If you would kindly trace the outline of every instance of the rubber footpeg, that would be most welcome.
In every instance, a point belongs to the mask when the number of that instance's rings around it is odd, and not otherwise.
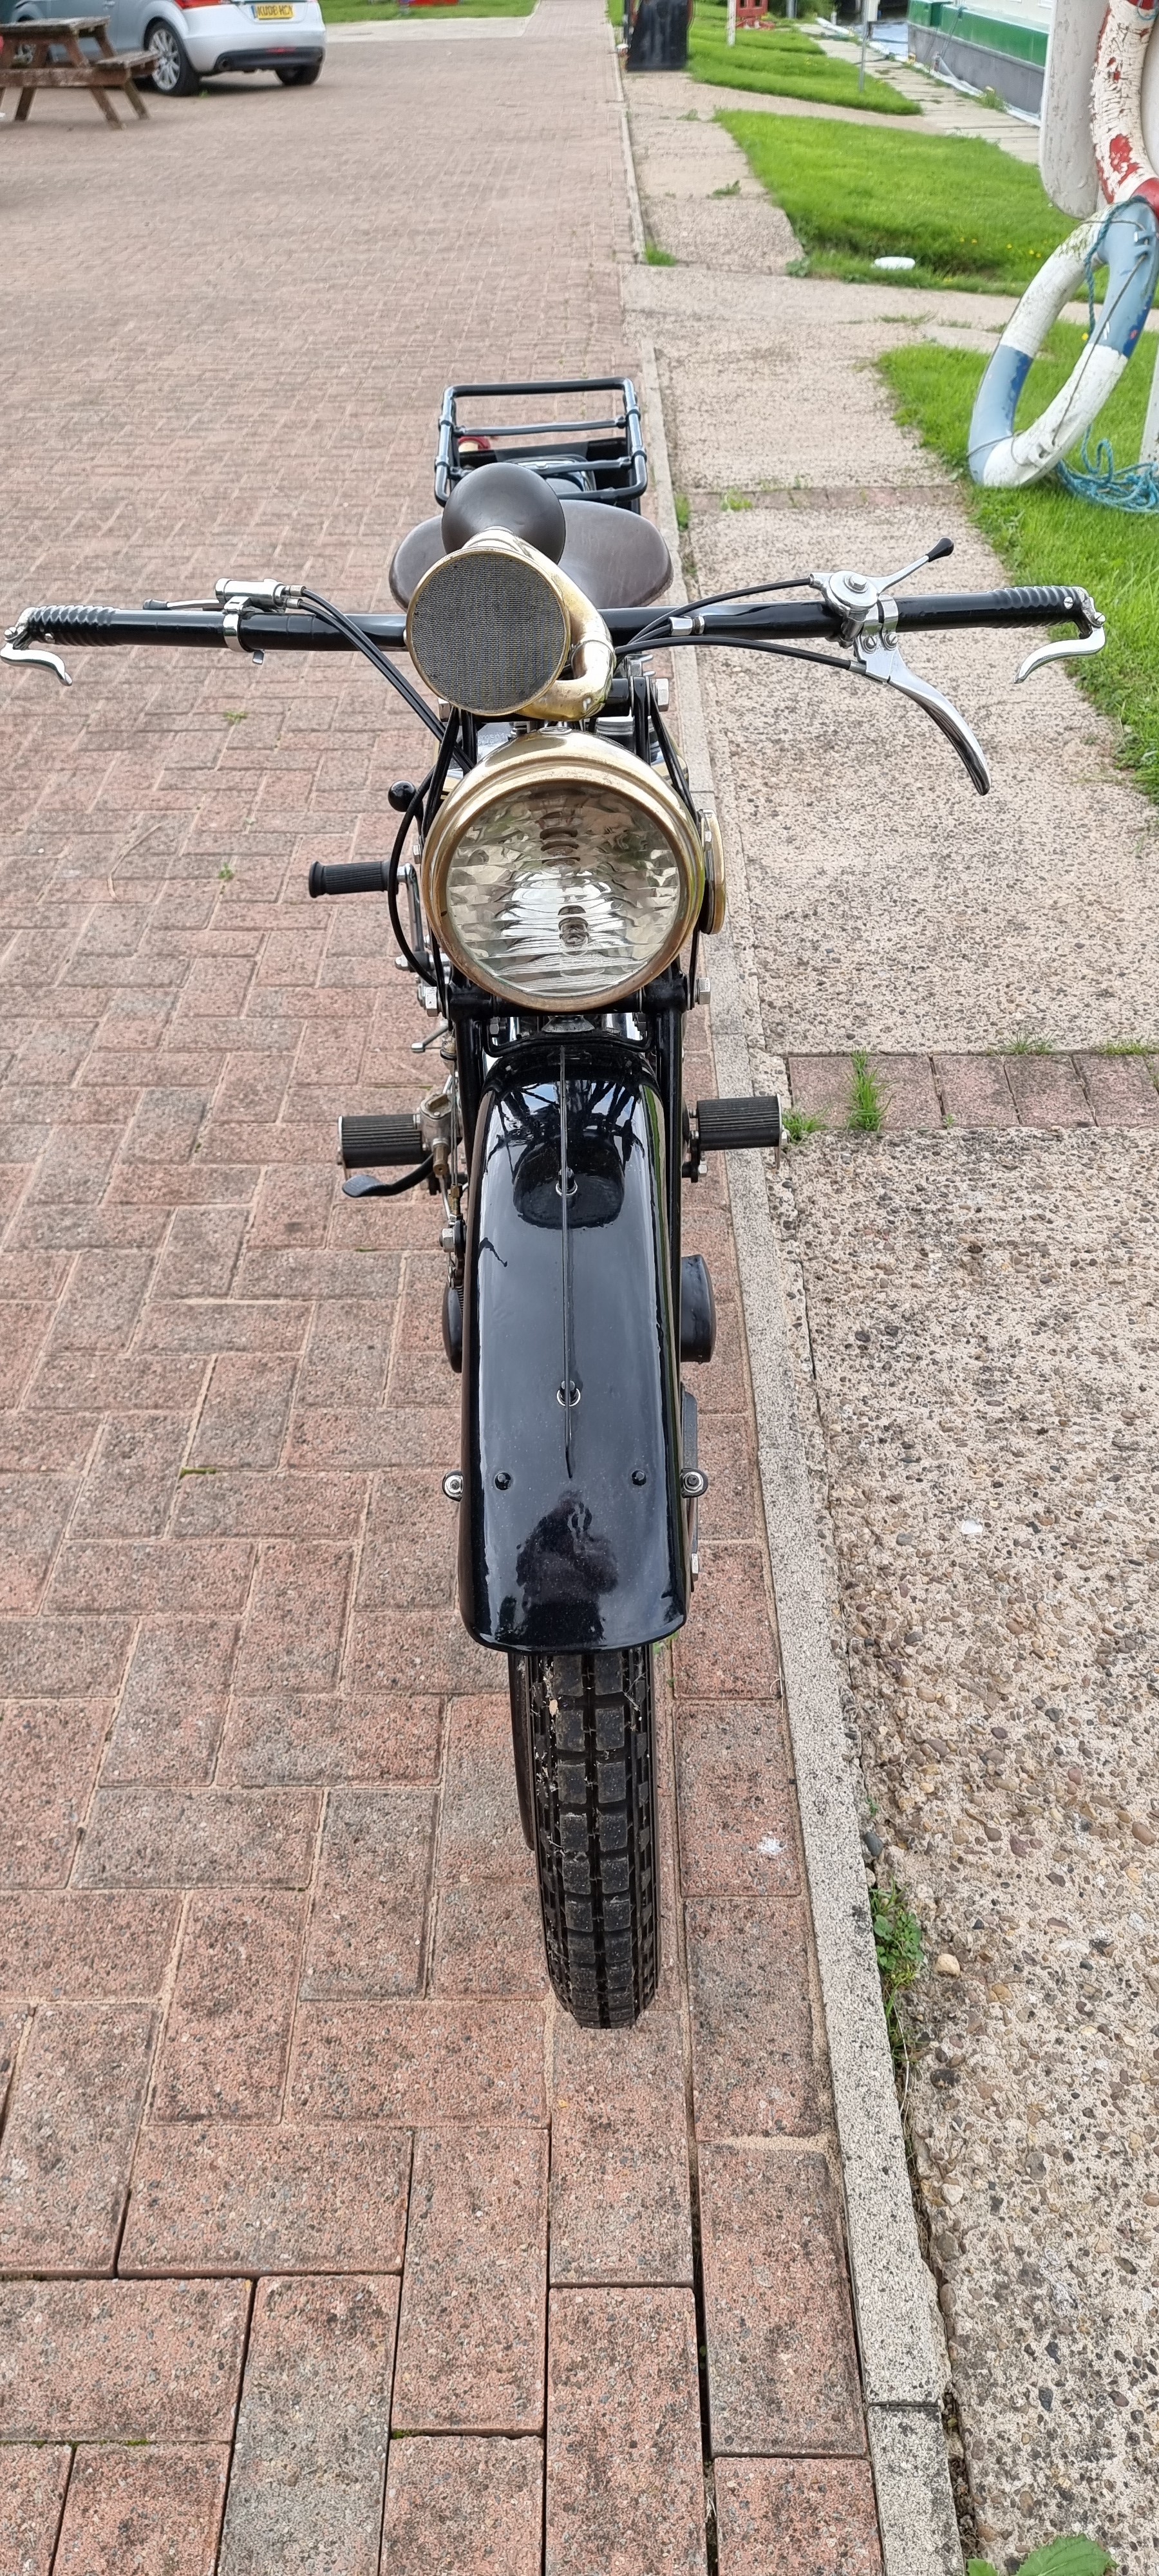
[[[420,1160],[423,1151],[419,1126],[413,1113],[395,1115],[343,1116],[338,1120],[339,1162],[347,1170],[393,1166],[412,1166]]]
[[[778,1094],[703,1100],[697,1102],[697,1131],[700,1154],[780,1146],[782,1130],[781,1106]]]

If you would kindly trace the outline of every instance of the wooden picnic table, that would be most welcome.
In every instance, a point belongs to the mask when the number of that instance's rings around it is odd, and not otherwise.
[[[0,103],[7,87],[19,87],[21,93],[14,122],[27,121],[37,88],[87,88],[109,125],[121,127],[109,91],[120,90],[139,119],[148,115],[132,75],[150,70],[154,57],[150,51],[115,52],[108,38],[109,14],[101,15],[23,21],[2,27],[3,48],[0,52]],[[80,39],[87,36],[96,40],[98,55],[85,55]],[[68,60],[61,62],[48,59],[55,48],[63,48]],[[13,58],[17,47],[28,58],[17,64]]]

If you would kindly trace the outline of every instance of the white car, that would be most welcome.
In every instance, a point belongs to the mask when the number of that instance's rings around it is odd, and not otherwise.
[[[222,73],[273,71],[285,85],[308,85],[317,80],[326,52],[326,30],[318,0],[110,0],[109,37],[118,52],[149,47],[155,54],[154,88],[169,96],[194,95],[206,77]],[[16,0],[15,7],[0,7],[0,21],[8,26],[60,14],[54,0]]]
[[[112,0],[111,40],[118,50],[141,46],[152,48],[156,59],[153,86],[167,96],[195,93],[203,79],[216,73],[274,71],[285,85],[307,85],[317,80],[326,52],[326,30],[318,0]]]

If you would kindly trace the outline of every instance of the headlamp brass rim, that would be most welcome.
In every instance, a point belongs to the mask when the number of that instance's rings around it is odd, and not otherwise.
[[[631,755],[593,735],[560,731],[531,738],[521,737],[496,748],[448,792],[427,835],[422,860],[423,907],[440,946],[467,980],[517,1009],[550,1012],[566,1009],[596,1012],[626,1001],[672,962],[694,930],[703,906],[706,880],[704,855],[696,820],[667,782]],[[478,960],[466,953],[449,919],[445,900],[448,872],[465,834],[494,805],[507,801],[515,785],[606,787],[643,811],[663,834],[680,868],[683,898],[675,923],[646,966],[590,995],[568,997],[564,990],[540,998],[491,972],[484,976]]]
[[[700,927],[705,936],[716,936],[723,928],[726,915],[726,884],[723,841],[719,822],[714,811],[704,811],[698,816],[706,866],[706,892]]]

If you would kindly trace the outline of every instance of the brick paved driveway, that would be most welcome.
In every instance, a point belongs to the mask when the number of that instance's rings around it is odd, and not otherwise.
[[[384,690],[361,669],[87,656],[66,699],[50,679],[4,672],[0,973],[0,2061],[10,2094],[0,2153],[0,2564],[5,2576],[226,2576],[421,2570],[660,2576],[704,2568],[714,2485],[724,2576],[878,2565],[793,1804],[761,1550],[726,1207],[706,1190],[694,1239],[713,1255],[723,1320],[702,1442],[714,1483],[696,1619],[662,1673],[668,1813],[663,1993],[637,2035],[582,2037],[550,2009],[513,1786],[502,1670],[466,1642],[453,1609],[453,1520],[439,1478],[457,1454],[457,1404],[439,1345],[440,1264],[429,1201],[358,1209],[337,1194],[334,1112],[412,1105],[419,1020],[372,906],[310,907],[307,864],[384,847],[387,786],[417,755]],[[547,0],[518,45],[337,48],[316,93],[236,82],[115,140],[52,97],[0,161],[6,243],[5,614],[35,597],[187,595],[225,571],[306,573],[348,602],[384,604],[390,547],[427,502],[436,397],[454,373],[606,368],[625,358],[616,265],[628,235],[614,87],[598,0]]]

